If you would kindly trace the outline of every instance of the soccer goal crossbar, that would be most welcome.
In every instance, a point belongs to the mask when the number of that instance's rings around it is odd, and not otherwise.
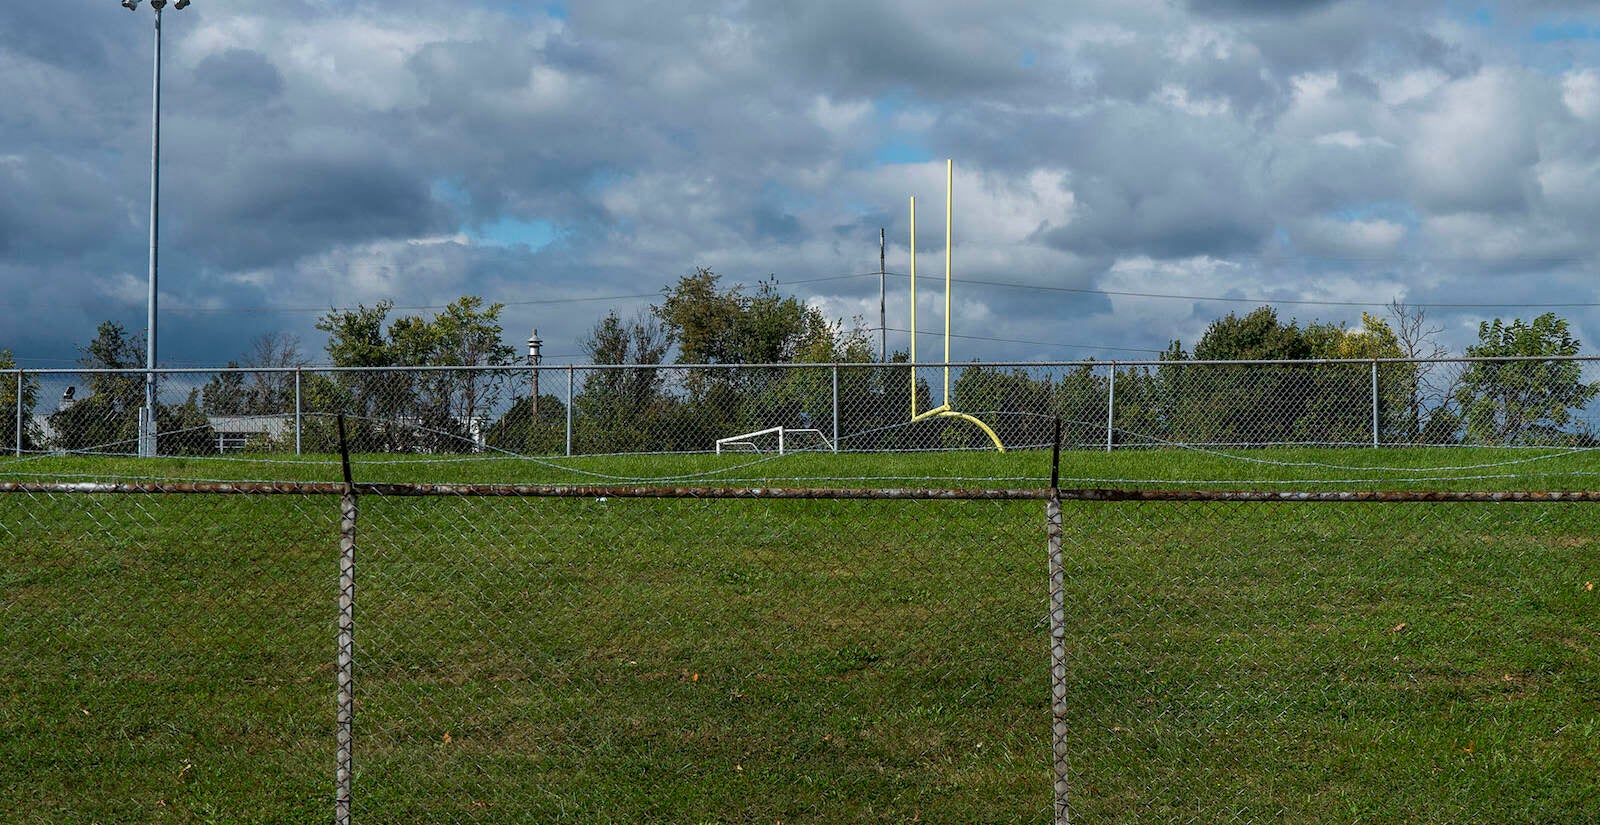
[[[813,436],[822,444],[824,449],[832,451],[833,445],[821,430],[813,428],[789,428],[781,426],[775,426],[743,434],[717,439],[715,443],[715,452],[720,455],[725,449],[731,451],[737,450],[755,452],[767,452],[757,440],[764,436],[776,435],[776,452],[781,455],[787,451],[787,445],[795,434]]]

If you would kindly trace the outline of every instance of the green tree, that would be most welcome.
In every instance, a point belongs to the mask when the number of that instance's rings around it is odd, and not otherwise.
[[[30,376],[22,376],[19,397],[17,377],[22,373],[7,374],[0,372],[0,453],[14,451],[19,444],[24,451],[31,451],[40,448],[40,434],[33,418],[37,403],[38,381]],[[17,364],[10,350],[0,348],[0,371],[16,370]],[[22,427],[19,441],[17,424],[19,413]]]
[[[1600,391],[1600,382],[1583,382],[1581,363],[1556,358],[1579,354],[1581,343],[1571,335],[1567,321],[1547,312],[1528,323],[1519,318],[1506,325],[1499,318],[1479,324],[1478,343],[1467,348],[1467,357],[1480,358],[1532,357],[1537,360],[1473,361],[1463,373],[1457,397],[1468,436],[1475,442],[1489,444],[1565,443],[1581,435],[1568,431],[1575,411],[1583,409]]]
[[[132,454],[137,448],[139,411],[144,406],[143,337],[129,335],[121,325],[108,321],[98,325],[96,337],[80,351],[79,364],[87,369],[116,371],[87,373],[84,378],[89,393],[47,417],[54,435],[51,447],[58,449]],[[184,405],[157,404],[158,452],[166,455],[203,453],[214,450],[215,435],[199,407],[197,393],[191,392]]]
[[[1048,377],[1035,378],[1022,368],[1006,369],[969,365],[962,367],[952,386],[952,394],[959,402],[958,408],[985,421],[1007,447],[1047,444],[1053,436],[1053,419],[1038,415],[1040,411],[1053,409],[1053,401],[1062,398]],[[968,422],[946,422],[947,426],[941,440],[947,446],[979,448],[993,446],[986,434]],[[1066,441],[1071,444],[1074,439],[1064,435]],[[1063,379],[1063,390],[1070,379]]]
[[[1310,363],[1278,366],[1214,364],[1183,368],[1160,367],[1146,397],[1171,437],[1190,441],[1247,444],[1300,442],[1367,443],[1373,437],[1372,384],[1373,364]],[[1211,323],[1195,350],[1195,359],[1213,361],[1294,361],[1398,358],[1402,355],[1397,337],[1385,320],[1364,313],[1361,327],[1352,330],[1342,323],[1282,323],[1273,307],[1262,306],[1242,317],[1232,314]],[[1405,367],[1389,365],[1378,369],[1378,433],[1404,439],[1409,387],[1415,375]],[[1176,342],[1162,360],[1175,363],[1189,359]]]
[[[1198,360],[1294,360],[1312,357],[1312,346],[1303,331],[1292,321],[1286,325],[1280,322],[1274,307],[1262,306],[1241,317],[1233,313],[1212,322],[1195,347],[1194,358]]]
[[[325,413],[344,412],[353,417],[347,428],[357,449],[392,451],[456,451],[471,449],[486,412],[496,405],[508,379],[507,374],[473,369],[420,371],[386,369],[335,373],[331,382],[315,382],[309,397],[315,410]],[[499,319],[503,304],[485,304],[480,297],[462,296],[431,319],[408,315],[389,320],[392,302],[329,312],[316,323],[328,336],[325,349],[333,365],[343,367],[484,367],[510,364],[514,350],[503,342]],[[329,446],[330,431],[315,436],[320,449]]]
[[[1294,440],[1345,443],[1369,443],[1373,436],[1372,395],[1373,364],[1326,364],[1309,367],[1303,372],[1307,385],[1306,402],[1294,424]],[[1342,324],[1312,323],[1304,331],[1313,358],[1347,360],[1400,358],[1402,354],[1397,338],[1385,320],[1363,312],[1361,328],[1351,329]],[[1408,364],[1388,364],[1377,367],[1378,418],[1379,438],[1404,439],[1408,380],[1412,370]]]
[[[206,414],[201,410],[199,389],[192,389],[188,394],[184,403],[180,405],[158,405],[158,452],[163,455],[198,455],[217,451],[216,434]]]
[[[663,292],[664,301],[651,308],[669,342],[677,346],[676,363],[732,365],[799,363],[865,363],[871,360],[870,340],[858,324],[846,330],[842,323],[829,321],[818,308],[779,293],[775,281],[763,281],[750,293],[741,285],[723,288],[718,275],[703,266]],[[831,370],[747,368],[697,371],[684,375],[683,389],[687,397],[677,429],[682,439],[702,450],[721,436],[769,426],[813,426],[825,429],[831,426]],[[841,372],[841,394],[884,380],[867,372]],[[841,433],[854,431],[845,425],[841,411]]]
[[[536,415],[531,396],[517,398],[505,414],[488,427],[485,433],[485,443],[494,448],[527,455],[550,454],[564,451],[565,444],[566,406],[557,395],[541,393]]]
[[[1189,441],[1229,444],[1263,444],[1290,441],[1309,394],[1307,371],[1246,365],[1210,365],[1176,370],[1174,385],[1182,394],[1175,400],[1172,431],[1176,437]],[[1312,342],[1295,322],[1281,323],[1274,308],[1264,305],[1242,317],[1232,313],[1211,323],[1194,349],[1194,359],[1203,361],[1302,360],[1312,357]]]
[[[638,365],[629,369],[601,369],[588,371],[574,401],[577,418],[574,425],[575,449],[579,452],[628,452],[674,448],[673,438],[679,435],[664,425],[674,406],[665,393],[664,376],[659,368],[669,347],[668,339],[652,316],[642,314],[624,323],[614,311],[598,322],[580,343],[594,365]]]
[[[202,392],[202,409],[207,415],[226,416],[237,416],[247,414],[249,407],[248,394],[245,388],[245,376],[239,372],[222,372],[213,376],[204,386]],[[230,361],[225,365],[228,370],[238,370],[240,366],[237,361]]]
[[[92,450],[101,452],[132,453],[137,447],[139,410],[144,404],[144,375],[136,371],[142,364],[143,340],[138,336],[132,336],[119,324],[108,321],[99,324],[95,338],[80,350],[79,364],[87,369],[120,371],[85,374],[86,394],[80,395],[75,402],[52,413],[48,419],[53,436],[52,447],[65,450]]]

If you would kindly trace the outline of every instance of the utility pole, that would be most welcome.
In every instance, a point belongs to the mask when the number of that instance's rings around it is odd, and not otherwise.
[[[880,341],[880,363],[887,363],[885,286],[886,270],[885,264],[886,256],[886,232],[884,228],[880,228]]]
[[[537,426],[539,419],[539,372],[538,367],[542,360],[542,340],[534,328],[528,342],[528,359],[531,367],[532,413],[534,426]]]

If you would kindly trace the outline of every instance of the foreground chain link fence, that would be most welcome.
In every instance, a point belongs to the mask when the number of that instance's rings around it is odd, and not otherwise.
[[[0,491],[0,821],[11,823],[226,821],[327,822],[334,743],[331,726],[335,581],[329,574],[337,556],[337,502],[323,495],[119,495]]]
[[[1047,446],[1055,417],[1065,420],[1067,445],[1081,449],[1149,448],[1176,444],[1227,447],[1453,445],[1498,446],[1595,446],[1596,413],[1589,404],[1600,391],[1600,361],[1584,358],[1219,362],[1183,361],[985,365],[564,366],[457,368],[302,368],[159,371],[158,450],[163,455],[237,452],[328,453],[336,450],[333,416],[349,417],[353,449],[359,452],[447,453],[504,451],[532,456],[779,449],[775,427],[794,433],[794,449],[857,452],[994,448],[990,436],[967,419],[938,415],[913,422],[913,413],[947,408],[981,419],[1007,449]],[[135,453],[146,377],[143,371],[0,371],[0,449],[17,454],[48,452]]]
[[[325,822],[337,812],[356,822],[1049,822],[1592,821],[1600,816],[1600,731],[1595,494],[1074,491],[933,491],[507,487],[341,484],[1,484],[0,819],[22,822],[250,821]]]

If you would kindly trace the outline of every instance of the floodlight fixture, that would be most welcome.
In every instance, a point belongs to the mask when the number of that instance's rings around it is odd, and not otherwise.
[[[140,0],[122,0],[121,5],[125,8],[131,11],[137,9]]]

